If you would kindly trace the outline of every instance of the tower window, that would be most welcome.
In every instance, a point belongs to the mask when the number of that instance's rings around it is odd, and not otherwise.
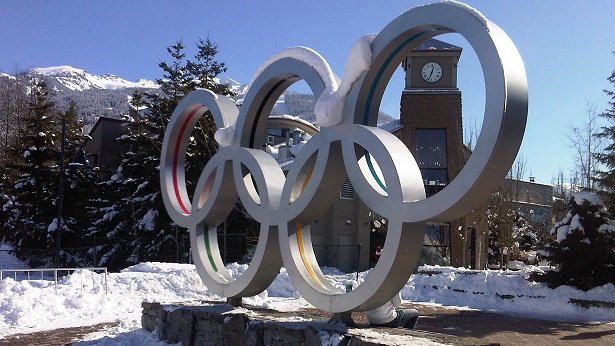
[[[415,151],[418,164],[421,169],[447,169],[446,129],[416,129],[416,146]]]
[[[416,129],[416,137],[415,158],[420,169],[428,197],[435,194],[448,184],[447,146],[446,135],[446,129]]]

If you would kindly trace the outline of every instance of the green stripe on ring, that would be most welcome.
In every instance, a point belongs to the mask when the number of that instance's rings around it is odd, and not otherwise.
[[[207,256],[211,265],[215,272],[219,272],[219,271],[214,261],[214,259],[211,251],[209,237],[209,229],[208,231],[204,238],[205,238],[205,244],[206,248]]]
[[[414,35],[402,42],[398,47],[394,49],[381,66],[376,75],[369,91],[364,111],[363,124],[367,126],[369,117],[369,110],[371,107],[371,103],[377,86],[386,68],[391,62],[394,56],[398,54],[402,49],[412,41],[428,32],[441,30],[443,29],[433,28],[421,32]],[[382,181],[376,172],[372,162],[370,153],[366,149],[366,161],[369,169],[379,186],[387,193],[386,185]]]

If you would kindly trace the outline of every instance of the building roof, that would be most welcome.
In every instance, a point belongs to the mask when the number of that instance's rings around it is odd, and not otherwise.
[[[95,124],[88,133],[90,137],[91,137],[100,125],[100,124],[104,122],[121,123],[128,123],[128,120],[113,118],[106,117],[102,116],[100,116],[97,120]]]
[[[390,133],[394,133],[404,127],[401,123],[400,119],[393,119],[392,121],[382,124],[378,125],[378,128],[382,129],[389,132]]]
[[[310,135],[313,135],[320,130],[316,125],[308,121],[295,116],[288,115],[284,114],[285,115],[269,115],[267,125],[274,128],[280,126],[290,126],[295,127],[301,130]]]

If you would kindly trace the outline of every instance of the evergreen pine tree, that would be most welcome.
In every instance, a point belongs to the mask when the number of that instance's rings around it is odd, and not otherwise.
[[[511,250],[511,260],[517,260],[528,264],[530,251],[536,250],[536,247],[538,243],[538,237],[532,226],[526,218],[524,213],[519,209],[515,209],[513,212],[513,222],[512,229],[513,247]]]
[[[199,41],[196,45],[198,50],[194,61],[188,60],[186,64],[186,70],[193,76],[192,85],[193,89],[200,88],[208,89],[217,94],[223,95],[232,96],[233,92],[229,89],[227,85],[216,82],[215,77],[227,71],[225,64],[214,59],[218,52],[218,46],[212,42],[208,37],[205,41],[199,37]]]
[[[608,102],[610,108],[608,108],[599,115],[606,119],[612,125],[608,127],[602,127],[602,131],[596,135],[604,138],[609,142],[604,151],[596,154],[596,157],[608,170],[598,172],[598,176],[596,179],[600,186],[600,195],[611,216],[615,216],[615,90],[603,90],[607,95],[611,97],[611,101]],[[615,69],[608,79],[615,87]]]
[[[56,146],[58,138],[55,105],[51,100],[47,86],[44,82],[38,82],[32,90],[29,115],[25,119],[26,125],[20,133],[19,145],[13,146],[11,150],[12,160],[15,164],[14,168],[18,175],[14,182],[7,188],[12,201],[3,208],[5,222],[3,226],[4,233],[4,240],[9,242],[18,250],[30,250],[19,252],[20,258],[33,266],[37,266],[54,263],[55,251],[49,251],[42,253],[38,251],[30,251],[36,249],[55,249],[56,239],[58,187],[58,162],[59,156]]]
[[[167,52],[172,56],[173,60],[170,64],[164,61],[157,64],[163,71],[163,77],[156,80],[163,94],[161,97],[157,94],[149,93],[144,94],[149,104],[146,105],[153,107],[163,114],[170,115],[176,106],[186,94],[194,90],[193,81],[193,77],[189,72],[186,66],[186,62],[183,42],[180,40],[173,45],[167,48]]]
[[[126,127],[126,134],[119,139],[129,150],[122,155],[122,163],[115,173],[99,186],[105,191],[95,223],[89,236],[94,237],[97,247],[97,265],[104,265],[113,269],[118,269],[142,261],[176,261],[174,229],[172,222],[166,214],[160,193],[159,182],[159,159],[161,147],[162,126],[154,112],[145,111],[132,117],[132,122]]]
[[[493,264],[497,264],[502,268],[507,268],[510,257],[510,252],[514,244],[512,237],[513,217],[514,213],[512,209],[511,190],[507,184],[502,184],[498,190],[491,197],[488,205],[487,212],[488,242],[488,263]]]
[[[89,196],[94,194],[87,189],[95,182],[96,177],[93,172],[80,171],[70,165],[65,166],[64,174],[60,177],[61,118],[66,119],[67,139],[65,158],[74,157],[84,138],[82,131],[83,124],[78,121],[76,109],[74,104],[63,114],[56,111],[55,104],[51,100],[46,83],[39,82],[33,90],[30,106],[31,112],[26,119],[27,125],[21,133],[18,143],[12,149],[14,168],[18,175],[12,184],[5,183],[8,193],[3,198],[2,218],[5,241],[12,243],[21,259],[33,266],[50,265],[55,263],[58,240],[61,248],[58,266],[81,266],[84,254],[74,247],[79,245],[84,230],[90,221],[85,212]],[[58,234],[58,223],[60,195],[59,180],[63,179],[61,231]]]
[[[613,250],[615,246],[615,225],[612,220],[607,218],[607,212],[597,195],[587,192],[575,193],[570,199],[568,215],[554,226],[551,233],[555,238],[546,248],[546,257],[552,265],[556,266],[556,270],[547,273],[541,280],[547,282],[553,287],[564,285],[570,285],[585,290],[609,283],[615,283],[615,254]]]
[[[487,258],[488,264],[495,265],[499,265],[501,269],[503,265],[502,260],[503,255],[500,244],[499,233],[499,223],[496,222],[496,219],[492,209],[488,208],[487,211],[488,238],[488,256]]]
[[[28,100],[31,95],[29,91],[34,83],[31,79],[25,72],[17,72],[14,78],[4,78],[0,79],[0,113],[1,117],[0,134],[0,178],[6,178],[12,181],[15,173],[12,169],[13,163],[11,161],[10,148],[18,144],[19,136],[19,132],[23,127],[23,117],[29,113],[29,107]]]
[[[159,181],[159,165],[164,132],[174,109],[184,96],[200,87],[206,88],[224,94],[232,94],[227,86],[219,86],[215,78],[220,68],[206,71],[202,71],[193,64],[188,70],[182,41],[179,41],[166,49],[173,59],[171,63],[162,62],[158,65],[163,71],[163,78],[157,79],[163,94],[146,93],[133,95],[132,102],[135,111],[131,113],[126,129],[126,134],[118,139],[130,150],[122,154],[122,163],[115,173],[100,186],[104,192],[98,202],[100,209],[94,214],[96,220],[88,235],[95,238],[99,255],[97,259],[98,264],[118,268],[141,261],[176,261],[187,255],[187,248],[182,250],[184,241],[188,239],[186,231],[177,227],[167,215],[160,192]],[[217,150],[217,144],[213,137],[216,128],[212,117],[203,115],[193,132],[193,140],[187,148],[186,180],[189,185],[195,185],[202,168]],[[199,68],[224,65],[215,61],[216,50],[204,50],[199,47],[200,51],[196,61],[208,61]]]
[[[87,249],[83,248],[83,238],[91,220],[88,214],[90,200],[96,198],[98,194],[97,181],[97,173],[84,156],[83,145],[87,137],[83,131],[83,122],[79,119],[75,103],[71,102],[68,109],[63,114],[66,129],[65,150],[65,167],[63,177],[63,224],[61,245],[65,263],[69,263],[73,266],[91,265],[90,261],[85,260]]]

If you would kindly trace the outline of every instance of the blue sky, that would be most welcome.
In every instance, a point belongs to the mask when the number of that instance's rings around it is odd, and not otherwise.
[[[379,31],[399,14],[413,7],[430,1],[375,1],[371,0],[337,1],[172,1],[22,1],[0,0],[0,71],[12,73],[16,70],[59,65],[70,65],[95,74],[111,73],[129,80],[160,78],[161,72],[157,62],[170,60],[164,48],[183,38],[189,55],[194,54],[194,42],[207,37],[219,45],[218,59],[228,66],[227,76],[244,83],[248,83],[261,62],[279,50],[292,46],[306,46],[314,49],[324,57],[338,75],[342,74],[349,49],[360,36]],[[500,0],[498,1],[466,1],[509,34],[524,60],[528,77],[530,103],[527,129],[520,153],[526,162],[526,179],[531,173],[539,182],[548,183],[561,171],[567,178],[574,167],[574,152],[567,144],[566,134],[585,119],[587,103],[594,103],[599,111],[606,109],[608,98],[601,90],[613,89],[606,79],[615,68],[615,0],[584,1],[556,1]],[[484,89],[479,68],[472,51],[458,35],[436,38],[465,47],[459,65],[459,86],[463,94],[464,122],[468,128],[481,125]],[[403,76],[395,75],[389,86],[381,110],[393,115],[398,111],[399,95],[403,86]]]

